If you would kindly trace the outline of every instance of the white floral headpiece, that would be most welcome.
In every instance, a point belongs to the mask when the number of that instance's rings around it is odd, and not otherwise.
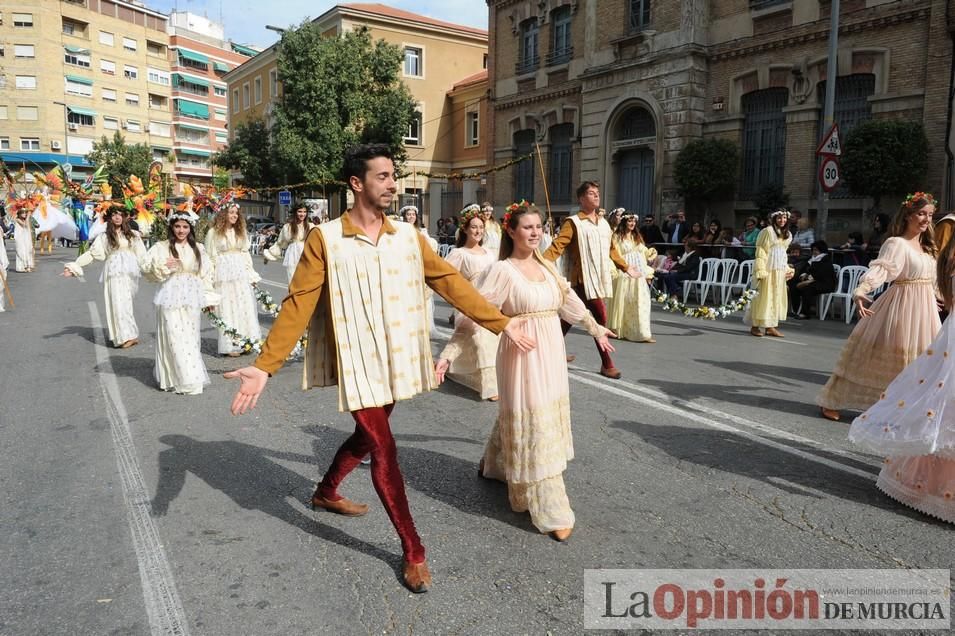
[[[611,211],[611,215],[620,214],[623,216],[626,212],[626,209],[622,207],[618,207],[620,208],[616,208]]]
[[[198,215],[191,211],[175,211],[170,214],[169,215],[167,220],[170,225],[174,222],[180,220],[186,221],[194,228],[199,219]]]
[[[788,219],[791,215],[790,211],[786,209],[781,208],[774,211],[770,214],[770,220],[774,219],[778,216],[784,215]]]
[[[414,211],[418,215],[419,211],[417,207],[413,205],[406,205],[399,209],[397,213],[399,217],[404,217],[405,212],[410,211]]]

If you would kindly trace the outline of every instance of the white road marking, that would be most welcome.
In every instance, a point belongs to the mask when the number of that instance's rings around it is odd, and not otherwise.
[[[620,380],[602,381],[569,371],[568,376],[575,381],[649,407],[667,412],[714,429],[732,433],[744,438],[837,470],[868,479],[876,477],[873,473],[850,466],[795,448],[772,438],[777,438],[818,448],[822,447],[820,442],[709,407],[680,400],[686,406],[679,406],[670,403],[671,397],[662,392],[642,387]],[[871,459],[861,457],[840,449],[824,447],[825,451],[877,468]],[[771,438],[751,433],[719,420],[723,419],[773,437]],[[434,331],[449,338],[453,332],[437,326]],[[706,417],[701,412],[711,417]]]
[[[95,347],[98,375],[103,393],[122,486],[126,511],[138,564],[151,633],[155,636],[188,636],[189,629],[166,555],[156,526],[151,516],[151,502],[139,465],[129,427],[127,413],[121,398],[117,381],[113,371],[103,335],[103,325],[95,302],[88,303],[95,339]]]

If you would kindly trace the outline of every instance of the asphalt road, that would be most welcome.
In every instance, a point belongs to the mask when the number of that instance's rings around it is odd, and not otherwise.
[[[0,314],[0,545],[0,635],[44,634],[574,634],[583,632],[583,575],[591,568],[952,568],[953,529],[886,499],[873,485],[881,459],[856,452],[846,441],[847,424],[819,419],[813,398],[831,369],[850,327],[836,321],[785,322],[786,339],[752,338],[737,316],[711,323],[654,311],[655,345],[618,342],[617,362],[625,377],[613,382],[596,374],[599,363],[592,341],[578,330],[568,335],[574,437],[577,456],[564,476],[578,523],[572,538],[562,545],[536,532],[527,515],[510,512],[504,485],[478,479],[475,468],[497,409],[452,384],[399,405],[391,418],[414,517],[427,548],[435,588],[425,595],[411,595],[400,585],[400,546],[363,466],[344,482],[343,494],[372,506],[363,519],[311,511],[305,503],[337,447],[353,429],[351,417],[338,413],[335,390],[299,391],[301,363],[291,362],[271,382],[253,414],[235,418],[227,411],[235,386],[220,377],[238,361],[215,356],[215,331],[204,322],[203,348],[212,383],[201,396],[179,396],[158,391],[152,378],[155,337],[152,284],[142,283],[136,306],[142,345],[126,350],[106,349],[99,265],[91,267],[85,282],[56,276],[75,251],[60,248],[51,256],[39,256],[36,274],[8,274],[17,309]],[[284,268],[256,262],[277,300],[283,295]],[[447,306],[438,304],[438,323],[446,328]]]

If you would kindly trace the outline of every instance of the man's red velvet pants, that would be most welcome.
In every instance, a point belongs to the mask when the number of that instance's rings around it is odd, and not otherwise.
[[[356,424],[355,431],[338,450],[319,487],[320,494],[331,500],[341,499],[337,489],[346,476],[354,469],[366,455],[371,454],[371,472],[373,484],[382,503],[399,536],[406,561],[410,563],[419,563],[425,561],[425,551],[412,519],[398,462],[396,444],[390,428],[389,417],[395,404],[385,406],[359,410],[351,412]]]
[[[599,298],[587,300],[585,290],[582,284],[573,285],[573,291],[578,295],[599,325],[606,326],[607,322],[606,306],[603,300]],[[597,348],[601,359],[602,368],[608,369],[615,368],[609,353],[600,350],[599,345]],[[562,320],[561,322],[564,335],[569,331],[572,325]]]

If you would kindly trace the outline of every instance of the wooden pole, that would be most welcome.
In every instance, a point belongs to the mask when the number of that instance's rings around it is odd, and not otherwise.
[[[542,155],[539,143],[535,140],[536,153],[541,174],[542,181],[544,188],[547,217],[547,221],[551,220],[551,209],[548,186],[543,163]]]

